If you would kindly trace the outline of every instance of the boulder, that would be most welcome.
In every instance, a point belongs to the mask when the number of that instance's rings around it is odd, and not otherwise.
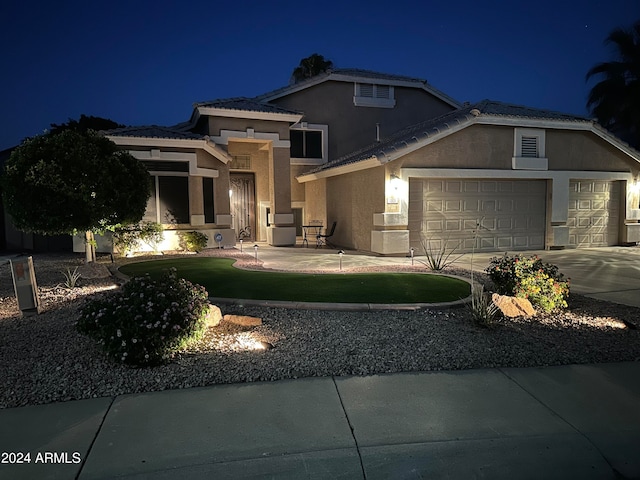
[[[206,316],[205,323],[207,327],[213,327],[218,326],[223,319],[223,316],[221,310],[218,306],[209,304]]]
[[[225,314],[224,317],[224,321],[235,324],[241,326],[248,327],[252,327],[262,325],[262,319],[255,317],[241,315],[237,315]]]
[[[494,293],[492,296],[492,301],[506,317],[533,316],[537,313],[528,299],[503,295],[501,295]]]

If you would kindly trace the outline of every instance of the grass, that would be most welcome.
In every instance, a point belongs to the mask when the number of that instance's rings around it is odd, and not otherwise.
[[[307,302],[358,303],[386,303],[390,304],[411,303],[429,303],[455,301],[470,295],[470,287],[467,282],[449,277],[431,274],[401,273],[310,274],[254,271],[241,270],[233,267],[234,260],[222,258],[181,258],[177,259],[146,261],[128,264],[120,268],[121,273],[131,276],[139,276],[148,273],[153,277],[159,276],[164,269],[176,268],[178,275],[205,287],[211,297]]]

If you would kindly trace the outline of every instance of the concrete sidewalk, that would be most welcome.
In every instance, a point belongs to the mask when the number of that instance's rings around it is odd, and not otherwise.
[[[1,479],[144,479],[333,478],[356,479],[423,478],[562,479],[640,478],[640,362],[628,363],[519,369],[499,369],[308,379],[262,383],[226,385],[123,396],[0,410],[0,452],[30,453],[31,464],[7,464],[16,458],[3,453],[0,474]],[[52,463],[35,463],[47,459]]]

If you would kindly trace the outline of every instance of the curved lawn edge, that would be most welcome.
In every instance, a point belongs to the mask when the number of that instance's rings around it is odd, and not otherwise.
[[[210,294],[210,302],[231,305],[255,305],[279,308],[329,310],[394,310],[443,309],[459,307],[470,301],[471,282],[466,278],[457,275],[419,271],[388,271],[384,269],[366,272],[303,272],[283,270],[241,268],[235,266],[239,259],[231,257],[216,258],[211,260],[183,257],[171,259],[144,259],[117,267],[116,274],[125,281],[133,276],[149,273],[153,276],[168,268],[178,268],[178,275],[204,286],[209,293],[221,288],[223,295]],[[453,290],[468,290],[456,298],[454,294],[447,294],[447,284],[431,284],[436,277],[454,280],[460,283],[450,285]],[[215,272],[228,280],[217,285],[201,262],[214,261]],[[445,301],[410,301],[426,292],[435,297],[444,297]],[[253,284],[245,283],[244,274],[260,277],[270,275],[268,281],[255,280]],[[394,292],[387,296],[388,302],[375,302],[376,295],[380,292]],[[424,283],[411,282],[411,277],[427,275],[431,278]],[[250,289],[253,294],[245,297],[233,288]],[[273,288],[285,295],[289,295],[291,299],[277,299],[277,294],[273,295]],[[319,277],[331,276],[334,281],[316,283]],[[241,286],[235,285],[240,279],[229,272],[229,266],[240,275]],[[328,295],[327,301],[314,301],[313,296],[323,298]],[[132,266],[139,271],[126,273],[122,270],[130,270]],[[147,263],[154,263],[153,268],[142,268]],[[343,302],[344,292],[348,292],[348,299]],[[358,276],[366,277],[360,282]],[[340,282],[339,286],[335,286],[335,282]],[[298,288],[303,284],[307,288]],[[405,274],[408,278],[403,283]],[[467,288],[460,286],[463,282]],[[229,288],[234,292],[229,294]]]

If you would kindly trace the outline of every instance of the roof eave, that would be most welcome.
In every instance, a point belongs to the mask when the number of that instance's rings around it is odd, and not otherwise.
[[[384,164],[375,155],[368,158],[352,163],[335,167],[329,169],[307,174],[302,174],[296,177],[299,183],[303,183],[311,181],[359,171],[380,166]]]
[[[231,118],[241,118],[257,120],[263,120],[278,121],[292,123],[297,123],[303,118],[303,114],[286,113],[264,112],[248,110],[229,109],[201,106],[196,107],[199,116],[211,116]]]
[[[231,161],[229,155],[221,149],[207,137],[200,139],[183,139],[152,137],[128,136],[119,136],[105,135],[118,146],[136,146],[162,148],[163,147],[201,149],[213,156],[225,164]]]

